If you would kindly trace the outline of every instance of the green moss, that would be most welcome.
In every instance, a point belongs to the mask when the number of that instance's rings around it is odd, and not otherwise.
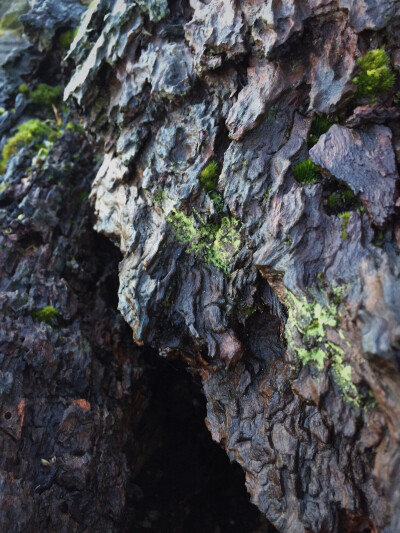
[[[32,119],[21,124],[17,128],[17,132],[6,144],[3,149],[3,159],[7,161],[11,156],[17,152],[18,145],[26,145],[43,136],[49,136],[53,131],[48,125],[37,119]]]
[[[206,192],[210,192],[215,190],[217,185],[220,172],[219,166],[216,161],[211,161],[202,171],[199,180],[202,187]]]
[[[249,307],[245,309],[244,310],[245,315],[249,317],[253,315],[257,311],[257,307]]]
[[[318,116],[314,118],[311,126],[308,141],[310,147],[314,146],[318,141],[321,135],[325,134],[330,128],[334,123],[324,116]]]
[[[338,193],[333,193],[328,197],[327,204],[330,209],[335,209],[339,208],[341,201],[341,195]]]
[[[78,204],[82,204],[87,197],[88,199],[89,193],[85,191],[84,191],[82,192],[81,192],[78,198]]]
[[[31,91],[29,95],[33,102],[38,105],[49,106],[56,103],[60,99],[61,93],[61,86],[51,86],[42,83],[38,85],[34,91]]]
[[[294,177],[298,183],[305,184],[313,184],[321,178],[320,172],[318,168],[310,159],[307,159],[302,161],[295,166],[293,170]]]
[[[205,222],[197,215],[198,221],[196,222],[193,215],[189,216],[173,208],[166,220],[171,224],[175,237],[181,244],[185,246],[187,252],[192,253],[197,257],[219,268],[228,274],[231,266],[233,256],[240,250],[240,244],[239,223],[235,218],[223,217],[219,225]]]
[[[68,50],[73,41],[77,34],[78,30],[78,28],[74,29],[69,29],[63,32],[59,35],[59,43],[62,50],[64,51]]]
[[[358,64],[360,68],[359,75],[353,79],[353,82],[357,84],[357,95],[363,97],[371,97],[373,100],[378,95],[390,89],[393,85],[395,81],[395,76],[390,67],[390,60],[383,47],[380,49],[370,50],[366,55],[358,60]]]
[[[81,134],[81,135],[85,135],[85,131],[83,127],[79,124],[74,123],[72,122],[68,122],[65,129],[68,131],[75,131]]]
[[[380,232],[377,232],[375,237],[373,241],[373,243],[376,247],[380,247],[383,245],[384,241],[384,235],[382,231],[378,231]]]
[[[359,208],[360,204],[360,201],[353,191],[349,189],[344,190],[335,192],[331,194],[327,199],[327,208],[331,214],[337,214],[350,211]]]
[[[355,196],[355,195],[352,190],[348,189],[349,190],[345,190],[342,194],[342,198],[347,202],[350,202],[354,200]]]
[[[37,319],[42,322],[44,322],[50,326],[57,325],[60,317],[60,313],[52,306],[47,306],[39,310],[31,312],[32,318]]]
[[[29,91],[27,83],[23,82],[25,83],[22,83],[19,87],[19,92],[23,94],[29,93],[27,92]]]
[[[210,195],[213,201],[215,210],[216,210],[217,214],[221,215],[223,213],[224,209],[225,202],[223,196],[220,194],[216,192],[212,192]]]
[[[153,199],[156,204],[162,204],[163,200],[167,198],[166,192],[165,191],[162,187],[158,187],[154,194]]]
[[[28,145],[35,141],[38,141],[44,137],[48,137],[54,133],[50,126],[37,119],[32,119],[21,124],[17,128],[17,133],[8,140],[2,151],[2,158],[0,161],[0,172],[4,173],[5,168],[8,161],[12,155],[16,154],[21,146]]]

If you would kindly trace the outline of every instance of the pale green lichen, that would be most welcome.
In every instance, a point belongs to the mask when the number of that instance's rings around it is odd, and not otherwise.
[[[234,218],[223,217],[221,220],[221,225],[218,230],[211,248],[207,256],[208,261],[224,271],[227,274],[232,261],[233,256],[239,251],[241,242],[240,234],[238,230],[239,226],[239,221]]]
[[[335,344],[328,341],[327,344],[331,351],[331,362],[335,380],[342,392],[345,400],[354,404],[360,406],[361,402],[361,398],[355,385],[352,380],[352,369],[350,365],[344,363],[343,358],[344,354],[344,350]]]
[[[350,365],[344,363],[344,349],[326,338],[326,328],[335,328],[339,333],[339,337],[347,343],[344,333],[339,327],[338,310],[337,305],[343,297],[348,288],[338,287],[331,291],[330,297],[319,291],[315,299],[310,301],[303,297],[298,298],[288,291],[286,299],[289,312],[289,316],[286,328],[286,337],[289,348],[293,349],[302,365],[311,364],[321,373],[325,368],[326,364],[330,364],[335,382],[340,389],[345,400],[355,405],[360,406],[363,400],[352,380],[352,369]]]
[[[305,297],[297,298],[291,293],[287,291],[287,299],[289,310],[289,317],[287,329],[290,333],[292,326],[302,335],[303,343],[309,346],[309,349],[293,344],[292,345],[302,363],[314,362],[319,370],[323,370],[325,360],[327,356],[325,347],[311,345],[318,343],[324,344],[326,326],[337,327],[337,310],[334,304],[323,306],[318,302],[314,301],[309,302]]]
[[[229,273],[233,258],[239,250],[241,242],[239,230],[240,223],[232,217],[223,217],[218,225],[208,222],[204,222],[200,216],[196,213],[196,221],[193,215],[189,216],[182,212],[175,209],[172,209],[167,218],[173,229],[175,237],[179,243],[185,246],[186,251],[221,269],[227,274]]]

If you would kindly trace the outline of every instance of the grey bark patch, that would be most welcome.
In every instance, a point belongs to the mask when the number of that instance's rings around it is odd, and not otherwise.
[[[383,225],[395,210],[395,187],[398,176],[392,144],[392,137],[391,130],[384,126],[372,126],[357,130],[352,130],[335,124],[329,131],[320,138],[318,142],[310,151],[310,157],[315,164],[327,170],[338,179],[348,184],[355,194],[359,193],[371,216],[377,225]]]

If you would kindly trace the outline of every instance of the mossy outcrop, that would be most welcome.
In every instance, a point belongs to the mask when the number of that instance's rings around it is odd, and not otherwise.
[[[71,70],[64,94],[69,107],[80,115],[84,129],[100,160],[91,188],[96,230],[112,240],[123,254],[119,269],[119,310],[132,329],[134,341],[168,358],[183,360],[193,374],[200,376],[208,407],[206,424],[212,436],[243,469],[251,499],[280,532],[297,533],[397,533],[400,524],[397,463],[400,459],[399,354],[400,235],[398,194],[400,153],[399,102],[400,9],[394,1],[316,0],[260,3],[217,0],[207,2],[99,0],[88,5],[67,55]],[[41,37],[37,29],[50,4],[43,0],[22,18],[29,37],[42,48],[61,49],[56,31],[74,26],[70,16],[63,27],[60,13],[72,0],[62,2],[62,10],[52,15],[52,25]],[[17,165],[22,153],[12,153],[8,165]],[[81,135],[69,128],[66,116],[66,134]]]

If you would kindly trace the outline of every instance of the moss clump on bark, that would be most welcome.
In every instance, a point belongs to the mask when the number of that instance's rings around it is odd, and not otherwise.
[[[294,177],[298,183],[303,184],[313,184],[321,178],[320,172],[318,168],[310,159],[307,159],[302,161],[295,166],[293,170]]]
[[[60,46],[63,51],[67,51],[72,43],[77,34],[78,30],[78,28],[74,29],[70,28],[59,35],[59,42]]]
[[[321,135],[325,134],[330,128],[334,123],[325,116],[316,116],[313,121],[311,127],[308,139],[308,145],[311,147],[315,145],[318,141]]]
[[[393,85],[395,81],[395,76],[390,67],[390,60],[387,54],[383,48],[371,50],[363,57],[357,60],[360,70],[359,75],[353,78],[353,82],[357,84],[357,95],[361,97],[369,97],[373,99],[380,94],[390,89]]]
[[[35,104],[45,106],[49,106],[56,103],[60,99],[61,93],[61,86],[50,86],[46,84],[42,83],[43,84],[39,84],[35,90],[30,92],[29,95],[31,99]]]
[[[32,119],[20,124],[17,128],[17,133],[7,141],[2,152],[2,158],[0,161],[0,173],[4,173],[7,163],[11,156],[17,153],[19,148],[29,145],[35,141],[39,141],[52,135],[54,132],[52,128],[38,119]]]
[[[27,83],[23,82],[19,87],[19,91],[21,94],[25,94],[29,91]]]
[[[57,325],[60,317],[60,313],[53,306],[47,306],[43,308],[32,312],[32,318],[37,319],[42,322],[44,322],[50,326]]]
[[[220,172],[219,166],[216,161],[212,161],[204,168],[200,174],[200,184],[203,189],[207,192],[211,192],[215,190],[217,185]]]

